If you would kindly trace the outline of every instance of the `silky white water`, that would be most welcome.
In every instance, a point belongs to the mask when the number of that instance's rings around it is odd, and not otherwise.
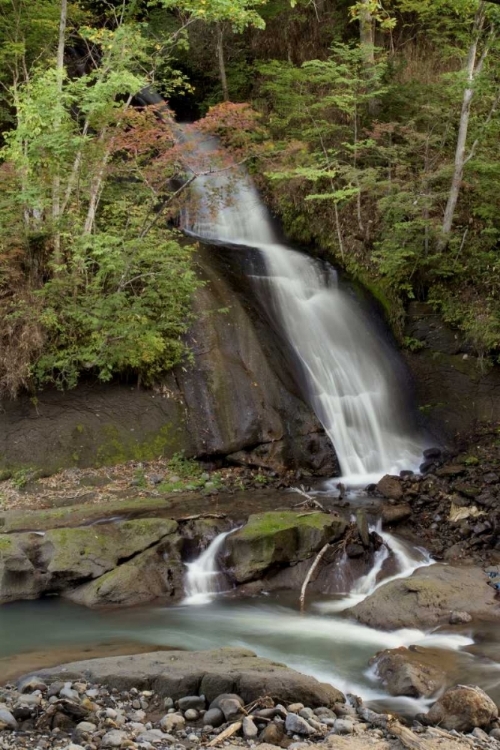
[[[342,289],[328,267],[278,241],[271,218],[249,177],[240,170],[215,171],[199,176],[193,183],[197,199],[185,212],[184,229],[200,238],[255,248],[261,252],[265,262],[267,282],[281,331],[300,364],[306,385],[306,397],[333,442],[341,469],[343,480],[351,485],[363,485],[377,480],[384,474],[418,466],[423,448],[421,441],[406,425],[401,390],[390,354],[366,315],[351,295]],[[192,156],[194,169],[197,151],[204,159],[217,145],[209,139],[198,143]]]
[[[187,564],[187,573],[185,579],[185,592],[186,596],[183,602],[185,604],[203,604],[209,602],[216,594],[220,592],[220,574],[217,560],[217,556],[223,546],[225,539],[232,531],[228,531],[217,535],[214,539],[198,558]]]

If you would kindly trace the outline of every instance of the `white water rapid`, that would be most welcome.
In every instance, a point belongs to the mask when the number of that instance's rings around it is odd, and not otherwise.
[[[212,600],[220,591],[220,574],[217,562],[217,556],[223,545],[226,538],[232,531],[228,531],[217,535],[207,548],[203,551],[199,557],[190,563],[187,563],[187,571],[185,579],[185,590],[186,596],[182,604],[194,605],[205,604]]]
[[[365,599],[380,587],[394,580],[411,576],[418,568],[430,566],[435,563],[426,550],[420,547],[413,546],[382,529],[382,522],[380,521],[374,526],[370,527],[370,531],[376,532],[384,542],[376,552],[371,569],[357,580],[348,592],[339,600],[317,603],[317,608],[324,612],[341,612],[359,603]],[[397,570],[391,576],[383,575],[384,565],[392,555]],[[342,575],[342,566],[350,563],[345,554],[340,563],[340,575]]]
[[[193,184],[197,198],[196,205],[185,211],[184,226],[186,231],[200,238],[259,249],[265,262],[266,278],[281,332],[301,366],[306,386],[306,397],[334,444],[341,468],[343,481],[351,485],[360,486],[379,479],[384,473],[398,473],[401,469],[415,468],[420,462],[423,445],[407,426],[400,384],[388,349],[357,302],[339,286],[336,276],[329,267],[281,243],[278,239],[269,213],[248,176],[242,170],[215,170],[198,177]],[[202,160],[218,147],[214,140],[197,141],[193,153],[193,168],[195,172],[197,153]]]

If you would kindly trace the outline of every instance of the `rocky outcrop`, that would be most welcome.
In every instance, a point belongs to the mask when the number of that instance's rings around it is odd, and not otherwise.
[[[262,577],[264,573],[287,566],[294,565],[309,558],[323,547],[328,542],[333,542],[341,537],[348,525],[340,517],[319,512],[302,514],[290,511],[257,514],[250,516],[246,525],[227,539],[225,564],[230,574],[238,584]]]
[[[182,596],[182,584],[181,537],[178,532],[178,524],[173,520],[156,518],[105,524],[86,527],[56,529],[41,533],[0,534],[0,603],[37,598],[45,594],[61,594],[91,606],[110,604],[133,604],[151,600],[159,596]],[[139,576],[147,571],[147,583]],[[96,585],[91,587],[89,581],[94,581]]]
[[[37,677],[48,684],[56,682],[81,679],[98,683],[123,691],[133,688],[140,690],[152,689],[159,695],[177,700],[187,695],[204,695],[208,701],[212,701],[222,693],[236,693],[248,704],[266,694],[283,703],[300,702],[311,707],[328,706],[345,701],[343,694],[336,688],[299,673],[282,664],[258,657],[252,651],[235,648],[223,648],[218,650],[194,652],[169,651],[75,662],[37,672]]]
[[[432,653],[426,658],[425,649],[409,648],[400,647],[396,649],[384,650],[370,660],[370,665],[374,668],[377,675],[389,694],[393,696],[426,697],[431,697],[444,687],[446,683],[446,674],[432,663],[435,657]]]
[[[380,629],[419,628],[423,629],[440,624],[448,623],[452,612],[462,609],[466,606],[467,610],[474,618],[487,620],[500,619],[500,603],[497,599],[495,590],[488,584],[488,576],[479,568],[435,565],[418,569],[410,578],[391,581],[379,588],[363,601],[346,612],[364,624]]]
[[[1,402],[2,430],[0,434],[0,468],[34,467],[49,471],[72,465],[85,466],[122,462],[128,459],[144,460],[183,451],[189,456],[232,456],[233,461],[277,470],[301,468],[313,474],[331,476],[337,473],[336,458],[330,442],[311,410],[301,398],[271,328],[263,320],[254,299],[234,291],[217,260],[218,249],[199,250],[198,260],[206,285],[198,291],[194,304],[197,320],[190,333],[188,341],[194,360],[166,376],[161,384],[150,391],[122,385],[84,385],[65,393],[48,389],[31,398]]]
[[[469,732],[477,727],[481,728],[487,727],[498,718],[498,708],[492,700],[483,690],[476,686],[459,685],[446,691],[423,718],[426,724],[437,725],[447,730],[454,730],[458,732]]]
[[[488,366],[484,361],[478,359],[459,333],[443,323],[442,319],[427,303],[414,302],[409,305],[405,335],[418,343],[422,347],[415,351],[406,353],[406,360],[413,374],[419,404],[435,431],[451,438],[458,432],[468,431],[478,421],[494,421],[500,419],[500,368]]]

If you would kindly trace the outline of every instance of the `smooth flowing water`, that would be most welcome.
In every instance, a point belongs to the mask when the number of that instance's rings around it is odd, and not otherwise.
[[[344,481],[353,485],[363,485],[379,479],[384,473],[395,473],[404,468],[414,468],[420,463],[423,443],[407,424],[405,405],[394,357],[359,304],[338,282],[335,272],[328,266],[293,249],[279,240],[270,215],[247,174],[241,170],[215,169],[198,177],[193,184],[198,199],[185,213],[184,230],[203,239],[255,248],[261,252],[266,268],[266,282],[282,334],[300,365],[305,383],[306,397],[335,446]],[[206,159],[218,146],[212,139],[197,141],[192,157],[193,171],[201,171],[195,158]]]
[[[217,555],[221,550],[227,537],[232,531],[228,531],[217,535],[214,539],[198,558],[187,564],[187,573],[185,579],[185,590],[186,596],[183,603],[190,605],[205,604],[214,598],[221,590],[221,575],[217,561]]]

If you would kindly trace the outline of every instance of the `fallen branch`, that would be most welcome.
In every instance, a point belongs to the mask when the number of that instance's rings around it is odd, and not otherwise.
[[[300,602],[300,608],[301,612],[304,612],[306,590],[312,576],[322,558],[330,546],[328,542],[319,552],[309,570],[302,586],[299,602]]]
[[[180,523],[195,520],[208,518],[213,519],[226,519],[228,514],[220,513],[199,513],[201,514],[196,514],[179,518],[176,521]]]
[[[208,747],[212,747],[227,739],[235,734],[239,732],[242,727],[242,721],[237,721],[232,724],[208,743]]]

